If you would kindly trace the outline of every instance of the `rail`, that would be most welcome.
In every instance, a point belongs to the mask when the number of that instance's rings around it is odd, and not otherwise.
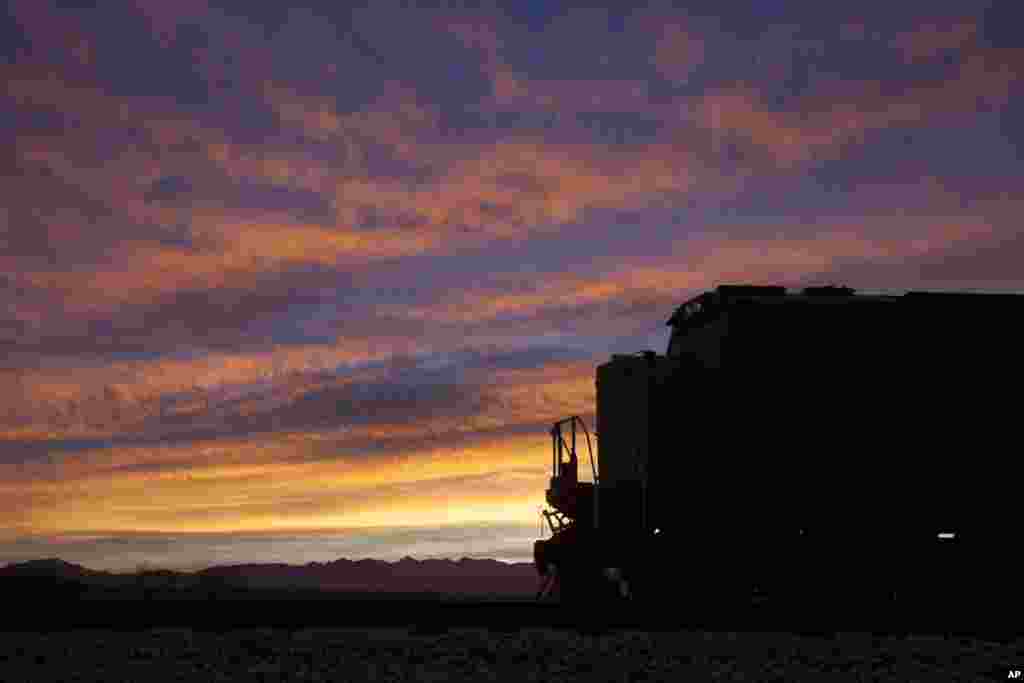
[[[587,442],[588,452],[591,464],[594,484],[598,485],[598,475],[593,457],[590,436],[584,421],[576,415],[555,422],[551,430],[553,455],[553,476],[559,476],[559,466],[562,462],[563,453],[568,453],[570,462],[575,467],[577,462],[576,445],[576,422],[580,424]],[[571,445],[566,443],[562,431],[562,425],[570,423]]]

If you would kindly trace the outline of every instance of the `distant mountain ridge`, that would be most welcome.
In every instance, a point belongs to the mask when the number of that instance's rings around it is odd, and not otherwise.
[[[457,596],[485,595],[532,596],[537,590],[539,578],[532,563],[506,563],[491,559],[436,559],[418,560],[407,556],[396,562],[371,559],[350,560],[344,558],[328,562],[313,562],[302,565],[276,563],[221,565],[193,572],[154,570],[123,574],[94,570],[56,558],[27,561],[0,567],[0,584],[12,577],[44,579],[78,583],[97,588],[125,588],[142,586],[157,589],[185,589],[213,585],[253,589],[306,589],[332,591],[383,593],[429,592]]]
[[[0,576],[16,574],[21,575],[39,575],[52,576],[60,578],[77,578],[100,572],[96,572],[79,565],[67,562],[58,558],[48,558],[10,564],[0,569]]]

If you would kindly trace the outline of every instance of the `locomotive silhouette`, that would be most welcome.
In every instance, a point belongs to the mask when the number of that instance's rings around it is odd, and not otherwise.
[[[556,599],[567,605],[632,603],[664,608],[698,602],[750,601],[755,594],[781,600],[941,600],[953,594],[970,599],[1017,589],[1021,481],[1014,462],[1019,452],[1018,404],[1024,390],[1019,322],[1024,309],[1023,295],[916,292],[870,295],[843,287],[811,287],[795,293],[779,286],[721,285],[682,304],[666,323],[672,330],[666,354],[615,355],[596,369],[596,440],[577,415],[554,423],[551,431],[553,475],[545,496],[551,537],[534,542],[534,559],[541,581],[538,600]],[[585,442],[593,481],[579,480],[578,459]]]

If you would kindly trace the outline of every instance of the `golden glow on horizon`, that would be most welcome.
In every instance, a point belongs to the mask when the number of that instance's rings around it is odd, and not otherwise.
[[[329,517],[323,520],[341,527],[348,526],[363,527],[408,525],[411,519],[419,526],[431,526],[483,522],[498,522],[535,524],[538,517],[538,505],[543,503],[543,497],[531,496],[496,500],[491,496],[481,498],[455,498],[440,505],[436,503],[418,506],[399,505],[392,509],[364,514],[345,515],[337,517]]]
[[[439,448],[416,455],[375,456],[362,463],[352,460],[299,463],[238,464],[206,467],[194,466],[182,471],[147,473],[97,472],[86,466],[75,479],[63,474],[59,479],[26,484],[30,493],[51,497],[53,506],[33,511],[31,527],[34,533],[47,534],[75,531],[225,532],[338,527],[392,526],[404,523],[428,524],[479,521],[514,521],[531,524],[542,501],[550,455],[544,434],[484,442],[470,448]]]

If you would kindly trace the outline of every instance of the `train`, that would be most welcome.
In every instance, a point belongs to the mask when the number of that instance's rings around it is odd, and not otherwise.
[[[671,332],[666,351],[617,354],[596,368],[596,423],[593,435],[579,415],[559,420],[551,427],[552,473],[545,496],[549,537],[534,542],[534,561],[540,580],[537,598],[575,606],[622,603],[669,608],[696,601],[797,600],[940,600],[953,594],[970,599],[1018,589],[1019,564],[1013,558],[1020,545],[1021,479],[1014,461],[1019,451],[1018,402],[1024,390],[1019,327],[1024,295],[960,292],[865,293],[837,285],[790,290],[783,286],[721,285],[687,300],[666,320]],[[590,473],[589,482],[580,478],[579,460]]]

